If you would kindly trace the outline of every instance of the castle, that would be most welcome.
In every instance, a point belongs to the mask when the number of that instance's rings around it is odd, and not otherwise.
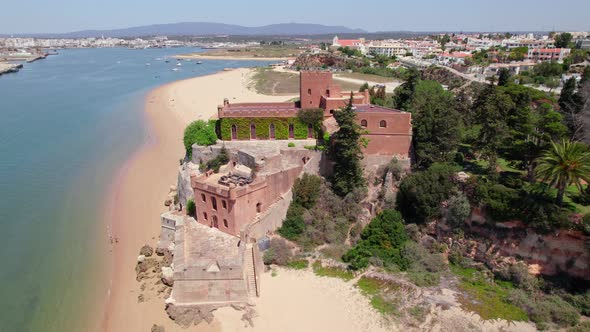
[[[178,185],[180,205],[185,205],[189,198],[193,198],[197,210],[194,219],[171,213],[163,215],[159,248],[172,248],[174,255],[174,288],[167,303],[183,307],[213,308],[233,303],[245,303],[251,297],[258,296],[260,291],[259,273],[264,269],[261,253],[266,236],[281,226],[292,198],[292,186],[302,173],[323,174],[331,168],[322,151],[309,150],[306,146],[317,144],[314,129],[300,121],[297,115],[301,109],[323,109],[325,130],[331,132],[329,126],[337,126],[333,118],[334,112],[346,106],[351,99],[358,124],[366,130],[364,134],[370,143],[364,149],[365,159],[376,157],[388,163],[393,156],[408,160],[410,153],[412,137],[411,114],[370,104],[369,92],[343,92],[333,80],[330,72],[300,72],[300,101],[279,103],[230,103],[227,98],[218,108],[219,125],[221,142],[209,147],[193,145],[191,162],[183,164],[180,168]],[[201,171],[198,165],[206,163],[220,155],[224,149],[230,160],[217,171]]]
[[[270,103],[230,103],[227,98],[218,108],[218,116],[220,123],[222,140],[255,140],[300,139],[313,138],[314,133],[311,127],[298,121],[297,116],[299,110],[317,108],[323,109],[325,119],[330,119],[335,111],[346,106],[352,96],[352,102],[357,115],[357,121],[367,132],[364,136],[369,140],[364,152],[368,155],[381,155],[396,156],[402,159],[408,158],[410,152],[412,137],[411,114],[406,112],[370,104],[370,98],[368,89],[362,92],[343,92],[338,84],[334,84],[331,72],[322,72],[302,71],[300,75],[300,102]]]

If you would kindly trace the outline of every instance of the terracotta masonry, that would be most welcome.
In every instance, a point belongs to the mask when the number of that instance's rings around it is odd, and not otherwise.
[[[342,91],[339,85],[334,83],[332,72],[302,71],[300,75],[300,102],[270,103],[230,103],[228,99],[224,100],[224,104],[218,107],[218,118],[291,118],[296,117],[298,110],[312,108],[323,108],[325,120],[331,118],[335,111],[346,106],[350,100],[351,91]],[[370,98],[368,90],[361,92],[352,92],[352,102],[357,114],[357,122],[368,131],[364,136],[370,140],[364,151],[366,155],[382,155],[396,156],[401,159],[409,158],[412,138],[411,113],[370,104]],[[254,128],[254,132],[251,136],[258,139],[257,130],[272,130],[268,128]],[[224,140],[235,140],[237,136],[232,133],[232,137],[223,137]],[[268,136],[274,138],[274,134]]]

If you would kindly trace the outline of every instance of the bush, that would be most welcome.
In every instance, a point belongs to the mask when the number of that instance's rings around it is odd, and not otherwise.
[[[314,207],[319,194],[321,182],[321,178],[315,175],[311,175],[305,172],[302,177],[297,179],[296,180],[293,187],[293,199],[294,203],[299,205],[307,209],[310,209]]]
[[[546,295],[538,294],[538,296],[532,296],[528,293],[521,290],[513,290],[507,299],[513,304],[519,307],[528,313],[530,320],[537,324],[537,327],[546,327],[548,323],[552,323],[556,324],[560,327],[569,327],[578,324],[580,316],[576,309],[571,305],[563,300],[558,295]]]
[[[449,199],[447,212],[446,216],[448,224],[453,227],[460,228],[464,225],[465,220],[468,218],[471,213],[471,206],[468,199],[464,194],[460,192],[454,195]]]
[[[270,247],[264,252],[263,257],[264,264],[268,265],[272,264],[283,265],[287,265],[290,261],[292,256],[291,254],[291,250],[287,242],[283,239],[277,238],[273,238],[270,242]]]
[[[402,270],[406,269],[408,264],[406,260],[402,257],[401,250],[408,239],[401,216],[398,211],[390,210],[385,210],[378,215],[366,226],[361,235],[361,239],[357,245],[346,253],[343,257],[344,261],[349,263],[352,269],[361,269],[369,266],[369,258],[374,257],[379,258],[386,265],[396,265]]]
[[[187,202],[186,208],[187,212],[187,215],[194,217],[196,214],[196,207],[195,203],[193,199],[189,199]]]
[[[300,206],[295,204],[291,204],[287,212],[286,218],[283,223],[283,225],[278,229],[278,233],[285,238],[290,240],[295,241],[302,235],[305,230],[306,226],[303,219],[303,215],[304,209]]]
[[[198,120],[193,122],[186,127],[184,132],[184,136],[183,140],[187,156],[190,157],[192,156],[192,145],[195,144],[203,146],[207,146],[215,144],[217,139],[217,136],[215,132],[215,124],[206,122],[202,120]]]
[[[590,213],[589,213],[585,215],[584,214],[581,225],[581,229],[586,235],[590,235]]]
[[[222,147],[222,148],[219,154],[214,158],[210,160],[206,163],[206,169],[208,170],[212,170],[216,173],[218,173],[221,166],[226,164],[230,161],[229,156],[225,147]]]
[[[289,142],[291,143],[288,143],[288,147],[295,147],[295,144],[293,142]]]
[[[404,178],[400,184],[397,199],[397,206],[407,222],[414,223],[424,223],[433,218],[440,217],[440,211],[441,203],[449,198],[453,192],[457,189],[453,181],[455,173],[455,168],[446,164],[433,164],[431,167],[424,171],[413,174]]]

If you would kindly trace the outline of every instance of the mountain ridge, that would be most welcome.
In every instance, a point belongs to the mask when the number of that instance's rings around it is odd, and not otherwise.
[[[113,37],[115,38],[134,37],[140,37],[164,35],[171,36],[202,36],[225,35],[242,35],[246,36],[261,35],[314,35],[344,33],[367,33],[367,31],[360,29],[354,29],[343,26],[331,26],[319,24],[295,23],[283,23],[252,27],[230,24],[211,22],[180,22],[176,23],[147,25],[116,29],[96,30],[85,30],[62,33],[34,33],[5,35],[3,36],[26,37],[57,38]]]

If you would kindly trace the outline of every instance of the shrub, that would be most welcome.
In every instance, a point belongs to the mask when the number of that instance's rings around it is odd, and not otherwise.
[[[295,204],[291,204],[287,212],[286,220],[285,218],[282,226],[278,229],[278,233],[285,238],[290,240],[295,241],[302,235],[304,231],[306,226],[303,219],[303,215],[304,209],[300,206]]]
[[[307,209],[311,209],[315,206],[319,193],[321,182],[321,178],[315,175],[311,175],[305,172],[302,177],[297,179],[294,184],[293,189],[293,201],[297,204]]]
[[[471,213],[471,207],[469,201],[465,195],[461,192],[454,195],[449,199],[447,213],[446,215],[448,224],[454,227],[461,228],[464,224],[465,220],[468,218]]]
[[[186,208],[187,212],[187,215],[192,216],[194,217],[196,213],[196,207],[195,203],[193,199],[189,199],[187,202]]]
[[[449,198],[456,189],[453,179],[455,172],[455,168],[446,164],[434,164],[429,168],[422,172],[415,173],[404,178],[400,184],[397,199],[397,206],[407,222],[418,223],[426,223],[430,218],[440,217],[440,209],[441,203]]]
[[[295,144],[293,142],[289,142],[291,143],[288,143],[288,147],[295,147]]]
[[[188,125],[185,129],[183,142],[185,147],[186,153],[188,157],[192,156],[192,145],[195,144],[199,145],[206,146],[212,145],[216,143],[217,137],[215,133],[215,125],[212,123],[208,123],[202,120],[197,120]]]
[[[291,258],[291,250],[287,242],[283,239],[277,238],[273,238],[270,242],[270,247],[264,252],[263,257],[264,264],[268,265],[273,264],[282,265],[286,265],[290,262]]]
[[[227,164],[229,161],[229,157],[227,151],[224,146],[223,148],[222,146],[220,153],[214,158],[210,160],[206,163],[206,169],[208,170],[212,170],[216,173],[218,173],[221,166]]]
[[[385,265],[396,265],[403,270],[407,267],[407,263],[401,254],[401,249],[408,239],[401,216],[398,211],[390,210],[385,210],[378,215],[366,226],[361,235],[361,239],[357,245],[346,253],[343,257],[344,261],[349,263],[353,269],[361,269],[369,266],[369,258],[376,257],[382,260]]]
[[[533,296],[521,290],[513,290],[507,299],[513,304],[519,307],[528,313],[530,320],[537,324],[538,327],[544,326],[548,323],[552,323],[556,324],[560,327],[564,327],[575,326],[579,321],[579,314],[573,306],[566,302],[556,295],[543,295]]]

